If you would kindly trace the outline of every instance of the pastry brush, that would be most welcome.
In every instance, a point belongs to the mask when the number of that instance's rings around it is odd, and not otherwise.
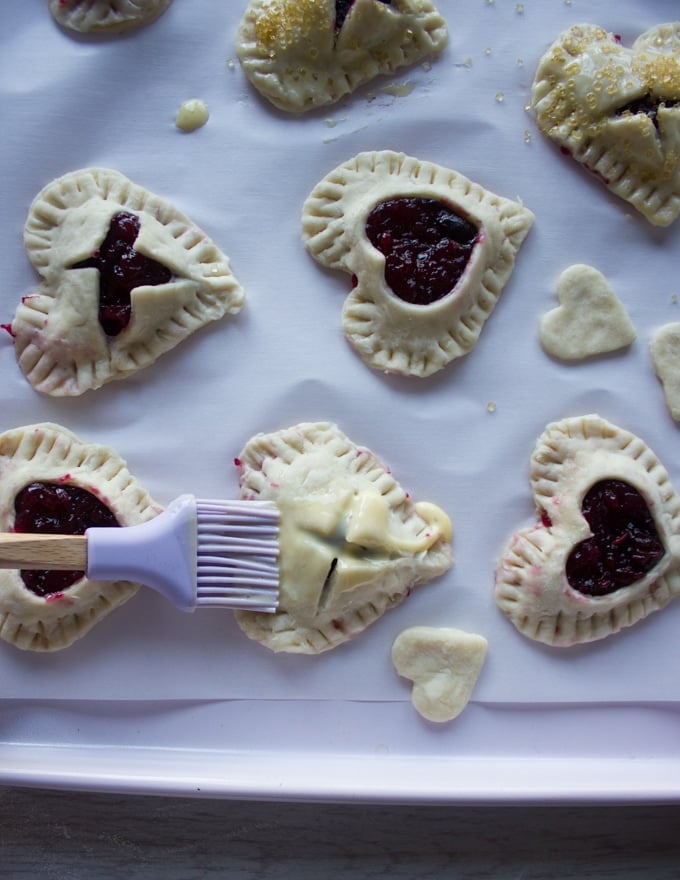
[[[156,590],[181,610],[190,611],[202,606],[270,612],[277,611],[279,590],[278,559],[278,534],[279,512],[274,503],[267,501],[228,501],[196,498],[192,495],[181,495],[159,515],[141,524],[121,527],[90,527],[83,535],[63,535],[28,533],[0,533],[0,568],[83,571],[92,580],[127,580],[141,583]]]

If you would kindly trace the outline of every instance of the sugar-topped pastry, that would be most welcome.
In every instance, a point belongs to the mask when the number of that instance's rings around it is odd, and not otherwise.
[[[55,20],[63,27],[81,33],[119,33],[151,22],[160,16],[173,0],[48,0],[48,8]]]
[[[500,609],[525,636],[555,646],[568,646],[604,638],[664,607],[680,590],[680,500],[658,458],[640,438],[594,414],[550,423],[538,440],[530,462],[530,482],[541,524],[517,532],[505,547],[496,570],[496,600]]]
[[[539,128],[614,193],[631,204],[654,225],[667,226],[680,214],[680,22],[656,25],[638,37],[630,48],[623,46],[620,37],[594,24],[578,24],[563,32],[541,58],[532,86],[532,103]]]
[[[73,396],[126,376],[148,365],[205,324],[241,310],[245,297],[227,258],[205,234],[170,203],[110,169],[89,168],[69,173],[46,186],[31,203],[23,237],[28,257],[42,279],[38,288],[21,300],[11,326],[17,361],[26,378],[38,391],[55,396]]]
[[[256,435],[246,445],[236,462],[240,470],[241,498],[273,500],[280,510],[280,605],[275,615],[238,610],[235,617],[245,634],[274,651],[315,654],[331,649],[361,632],[391,608],[402,602],[415,587],[443,574],[450,566],[452,529],[449,518],[438,506],[425,502],[417,503],[401,488],[384,464],[367,448],[355,445],[335,424],[306,422],[274,433]]]
[[[343,308],[342,327],[348,340],[368,365],[378,370],[417,377],[429,376],[472,349],[511,275],[518,252],[533,223],[533,214],[520,203],[498,196],[455,171],[394,151],[363,152],[333,170],[317,185],[305,201],[302,214],[303,243],[311,255],[324,266],[351,274],[353,288]]]
[[[483,636],[450,627],[414,626],[400,632],[392,645],[391,658],[397,674],[412,681],[412,703],[417,712],[431,722],[448,722],[458,717],[468,704],[486,657],[488,644]]]
[[[239,27],[236,49],[238,58],[249,81],[266,98],[279,109],[293,113],[299,113],[336,102],[373,78],[422,61],[440,52],[447,43],[448,34],[445,22],[431,0],[250,0]]]
[[[128,470],[126,464],[113,449],[99,444],[84,442],[69,430],[53,423],[41,423],[10,430],[0,435],[0,531],[51,534],[82,534],[91,526],[119,527],[143,522],[160,513],[161,509]],[[48,651],[65,648],[82,636],[107,614],[137,593],[139,585],[125,581],[105,582],[89,580],[81,571],[4,570],[0,571],[0,637],[22,649]]]

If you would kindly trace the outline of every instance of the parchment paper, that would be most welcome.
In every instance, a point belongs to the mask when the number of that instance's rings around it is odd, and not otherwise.
[[[203,611],[186,616],[145,590],[69,649],[48,655],[30,654],[0,643],[0,697],[35,699],[226,699],[409,700],[409,689],[390,666],[389,649],[400,629],[415,624],[450,625],[485,635],[490,651],[473,698],[492,703],[672,701],[679,698],[680,602],[626,631],[594,645],[567,650],[549,649],[524,639],[500,614],[493,599],[493,569],[508,535],[533,521],[527,462],[536,439],[549,421],[592,411],[640,435],[653,447],[680,488],[679,430],[670,418],[649,357],[649,336],[661,324],[680,319],[678,265],[680,227],[656,230],[541,136],[526,108],[536,61],[562,29],[589,20],[620,34],[625,45],[653,24],[678,17],[675,0],[438,0],[450,30],[450,46],[437,60],[373,84],[337,106],[297,119],[275,111],[250,88],[236,60],[233,39],[246,2],[176,0],[158,21],[140,31],[110,39],[75,38],[55,26],[44,3],[8,4],[0,37],[2,277],[0,321],[10,323],[18,300],[38,283],[22,247],[21,233],[31,199],[51,179],[82,166],[109,166],[168,199],[200,225],[228,255],[248,297],[243,314],[210,326],[136,376],[72,400],[54,400],[34,393],[16,367],[10,336],[0,340],[0,430],[44,420],[59,422],[86,439],[113,445],[157,501],[166,503],[182,492],[234,498],[239,490],[233,460],[249,436],[307,420],[333,420],[354,440],[375,450],[416,499],[437,502],[453,520],[455,566],[346,646],[317,657],[275,655],[242,635],[229,612]],[[513,274],[474,351],[427,381],[389,377],[365,367],[341,335],[340,312],[351,279],[321,270],[304,252],[300,238],[300,211],[308,191],[333,167],[366,149],[395,149],[456,169],[496,193],[525,202],[537,218]],[[556,305],[555,283],[562,270],[579,261],[602,270],[639,331],[636,343],[626,352],[569,366],[548,359],[537,341],[540,314]],[[206,127],[188,135],[176,129],[173,118],[181,102],[194,96],[207,102],[211,115]]]

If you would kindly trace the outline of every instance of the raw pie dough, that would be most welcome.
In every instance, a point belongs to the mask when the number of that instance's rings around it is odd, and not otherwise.
[[[662,326],[654,333],[650,345],[651,355],[656,374],[661,382],[667,407],[674,421],[680,421],[680,322],[674,322]]]
[[[173,0],[48,0],[48,7],[52,15],[60,25],[71,30],[83,33],[116,33],[131,29],[156,20],[167,8]]]
[[[639,36],[630,49],[622,46],[618,37],[593,24],[577,25],[562,33],[540,60],[531,91],[538,127],[617,195],[630,203],[654,225],[670,225],[680,213],[680,22],[656,26]]]
[[[124,462],[115,451],[105,446],[84,442],[67,429],[51,423],[41,423],[11,430],[0,435],[0,531],[11,532],[14,524],[14,503],[17,493],[27,485],[36,481],[76,486],[92,492],[109,508],[121,525],[131,525],[145,521],[161,512],[161,507],[155,503],[128,470]],[[83,577],[62,593],[41,597],[27,589],[17,570],[2,569],[0,573],[0,637],[22,649],[37,651],[50,651],[67,647],[83,635],[108,613],[129,599],[137,592],[140,585],[125,581],[107,582],[89,580]]]
[[[273,433],[256,435],[246,445],[237,462],[241,470],[241,498],[273,499],[281,512],[280,543],[280,605],[277,614],[237,611],[236,620],[246,634],[274,651],[316,654],[333,648],[356,635],[405,598],[414,587],[444,573],[451,566],[451,524],[446,514],[432,503],[415,504],[371,451],[356,445],[332,423],[305,423]]]
[[[50,183],[37,195],[30,208],[23,236],[29,259],[43,279],[36,291],[22,299],[11,326],[18,363],[29,382],[39,391],[55,396],[75,396],[113,380],[121,379],[150,364],[203,325],[240,310],[245,300],[243,291],[231,270],[229,260],[200,229],[169,203],[111,169],[91,168],[72,172]],[[109,230],[111,219],[122,211],[136,215],[141,225],[134,246],[135,250],[163,264],[172,273],[168,284],[140,286],[131,291],[132,318],[119,335],[107,336],[98,320],[100,273],[97,268],[71,268],[97,253]]]
[[[446,722],[455,719],[467,705],[485,660],[488,644],[484,637],[457,629],[422,626],[415,626],[400,632],[393,644],[391,654],[393,664],[397,673],[413,682],[412,701],[414,707],[425,719],[435,722]]]
[[[680,592],[678,557],[680,553],[680,500],[659,460],[641,439],[593,414],[551,423],[538,440],[530,462],[530,482],[541,524],[516,532],[503,551],[496,573],[496,600],[500,609],[525,636],[551,645],[566,646],[601,639],[637,622],[665,605]],[[633,582],[602,595],[590,595],[571,586],[565,571],[573,550],[583,542],[590,541],[594,533],[581,510],[585,496],[600,481],[621,481],[639,492],[655,527],[663,552],[654,565]],[[611,550],[626,540],[618,534],[608,536]]]
[[[391,4],[376,0],[355,0],[341,26],[336,32],[335,0],[251,0],[241,21],[237,41],[237,56],[248,79],[259,92],[278,108],[293,113],[299,113],[335,102],[375,77],[415,63],[441,51],[448,39],[446,24],[430,0],[392,0]]]
[[[620,349],[630,345],[636,338],[635,329],[625,309],[603,275],[597,270],[587,265],[577,264],[565,270],[558,279],[557,292],[560,305],[542,316],[539,332],[541,343],[549,355],[565,360],[578,360]]]
[[[444,368],[449,362],[471,351],[513,270],[515,258],[532,225],[535,216],[521,204],[496,195],[452,170],[393,151],[364,152],[330,172],[314,189],[303,205],[302,225],[304,245],[313,257],[327,268],[343,270],[353,276],[353,289],[345,303],[341,321],[347,338],[367,364],[378,370],[424,378]],[[385,256],[371,244],[366,234],[367,217],[380,202],[402,197],[435,199],[478,228],[477,240],[462,276],[451,292],[431,304],[415,305],[394,295],[385,278]]]

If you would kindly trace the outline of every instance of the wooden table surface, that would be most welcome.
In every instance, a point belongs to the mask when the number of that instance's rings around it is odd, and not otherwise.
[[[538,880],[544,878],[578,878],[582,880],[680,880],[680,806],[448,806],[366,805],[253,802],[0,788],[0,875],[8,880],[49,878],[53,880],[137,880],[201,880],[221,877],[242,880],[323,880],[334,875],[355,878],[424,878],[479,878],[485,880]]]

